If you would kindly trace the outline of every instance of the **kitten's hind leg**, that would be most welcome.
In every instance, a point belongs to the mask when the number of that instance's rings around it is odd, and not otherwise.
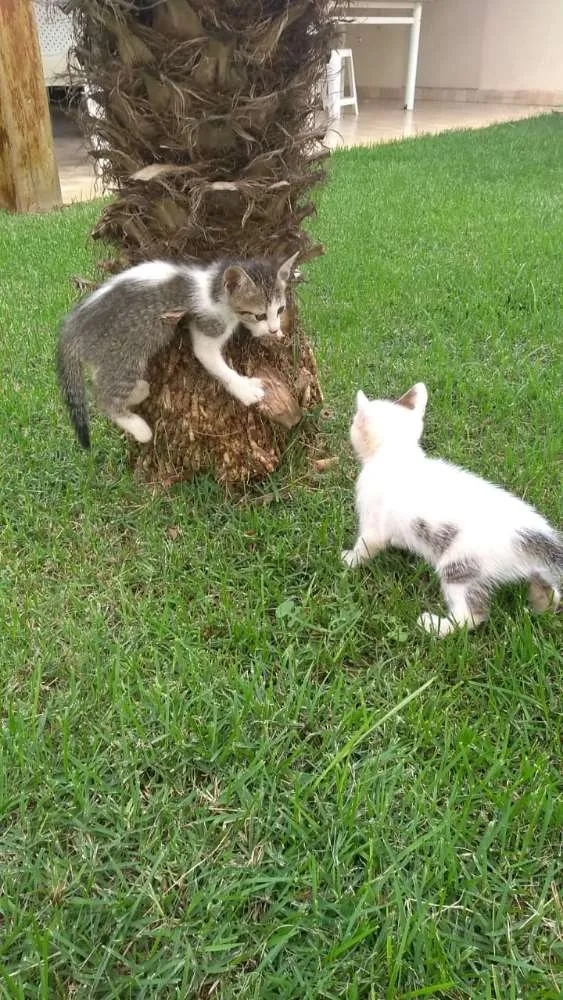
[[[488,590],[481,580],[475,579],[466,583],[447,583],[442,581],[443,592],[448,606],[449,617],[442,617],[426,612],[419,617],[418,622],[426,631],[442,638],[459,628],[465,626],[470,630],[476,627],[487,619],[488,611]]]
[[[144,379],[139,379],[128,397],[127,404],[130,407],[138,405],[144,401],[150,395],[150,384]]]
[[[552,608],[556,610],[559,604],[561,596],[554,580],[548,577],[547,574],[543,575],[537,573],[530,579],[528,592],[529,602],[534,612],[541,614]]]
[[[146,443],[152,439],[152,430],[143,418],[136,414],[126,411],[119,413],[109,413],[108,415],[114,423],[132,435],[137,442],[141,443]]]
[[[130,412],[128,405],[134,405],[132,398],[138,402],[143,400],[139,397],[146,398],[145,387],[149,386],[145,380],[139,379],[136,373],[128,373],[118,372],[119,378],[114,378],[111,382],[107,377],[102,384],[98,376],[97,393],[97,400],[99,408],[118,426],[132,435],[134,439],[141,443],[146,443],[152,439],[152,430],[143,418],[137,414]]]
[[[383,548],[381,541],[369,536],[359,536],[352,550],[343,550],[341,554],[342,561],[350,568],[355,568],[368,561],[379,551]]]

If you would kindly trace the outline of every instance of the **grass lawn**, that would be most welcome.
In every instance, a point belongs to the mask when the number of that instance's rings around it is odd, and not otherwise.
[[[100,417],[94,418],[92,454],[78,450],[55,389],[52,358],[58,320],[75,298],[71,275],[93,276],[104,249],[87,238],[101,205],[78,206],[46,217],[3,217],[0,221],[0,327],[2,386],[0,581],[0,998],[218,998],[392,1000],[422,997],[556,1000],[562,993],[561,616],[532,617],[522,588],[498,595],[490,623],[469,637],[464,631],[440,643],[414,627],[419,612],[441,608],[437,581],[421,561],[390,551],[354,575],[341,569],[339,550],[354,540],[353,463],[346,435],[357,387],[372,395],[399,394],[419,379],[430,387],[426,447],[510,487],[560,522],[561,376],[562,119],[556,115],[476,133],[452,134],[334,155],[330,185],[321,193],[315,231],[327,244],[327,256],[311,266],[302,299],[320,361],[330,418],[326,423],[327,448],[341,463],[315,479],[296,465],[260,489],[277,494],[274,503],[230,502],[206,479],[155,495],[130,477],[121,434]]]

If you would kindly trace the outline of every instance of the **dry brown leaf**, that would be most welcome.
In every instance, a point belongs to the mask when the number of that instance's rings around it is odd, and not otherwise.
[[[78,290],[82,292],[95,289],[97,287],[97,283],[90,279],[83,278],[76,275],[72,275],[70,281],[76,286]]]
[[[324,471],[338,464],[339,460],[339,456],[333,456],[327,458],[315,460],[313,463],[313,466],[316,471]]]
[[[154,4],[153,23],[156,30],[163,34],[172,36],[175,41],[185,39],[192,39],[200,37],[205,34],[200,18],[186,0],[161,0],[161,3]]]
[[[161,320],[168,324],[175,326],[186,314],[186,310],[179,310],[175,311],[169,311],[161,314]]]
[[[174,164],[166,163],[164,164],[151,164],[142,168],[131,175],[131,180],[151,181],[161,176],[179,174],[189,172],[191,168],[188,166],[179,166]]]

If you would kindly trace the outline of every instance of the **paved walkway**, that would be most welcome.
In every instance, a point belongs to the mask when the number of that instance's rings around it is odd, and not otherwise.
[[[96,180],[92,161],[88,154],[86,144],[73,120],[58,108],[51,108],[51,115],[53,130],[55,156],[58,166],[62,195],[64,203],[83,200],[90,200],[102,193]]]
[[[366,145],[454,129],[478,128],[494,123],[530,117],[553,109],[531,106],[455,103],[418,101],[413,112],[405,112],[396,103],[374,102],[361,104],[359,117],[347,113],[337,122],[329,136],[330,146],[343,146]],[[101,194],[100,184],[96,181],[92,161],[87,153],[85,142],[80,136],[75,125],[59,109],[53,109],[53,122],[56,158],[58,163],[63,199],[67,203],[78,200],[88,200]]]
[[[358,117],[345,111],[343,117],[335,124],[329,140],[331,146],[348,146],[366,145],[452,130],[481,128],[492,124],[532,117],[554,109],[537,106],[526,106],[503,104],[419,101],[412,112],[403,111],[396,103],[374,102],[361,104]]]

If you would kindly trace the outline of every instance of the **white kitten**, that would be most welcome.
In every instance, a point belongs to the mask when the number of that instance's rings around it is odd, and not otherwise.
[[[428,458],[419,445],[427,399],[427,388],[420,382],[395,402],[385,400],[369,401],[361,391],[357,395],[357,409],[350,432],[352,445],[363,466],[356,486],[356,504],[359,521],[359,536],[352,550],[341,553],[345,564],[354,568],[388,546],[404,548],[423,556],[438,572],[450,617],[444,618],[425,612],[418,621],[428,631],[443,637],[462,624],[471,628],[486,620],[490,593],[497,584],[525,579],[530,580],[529,597],[534,610],[543,611],[559,603],[561,575],[563,571],[563,543],[561,537],[538,512],[517,497],[466,471],[439,459]]]

